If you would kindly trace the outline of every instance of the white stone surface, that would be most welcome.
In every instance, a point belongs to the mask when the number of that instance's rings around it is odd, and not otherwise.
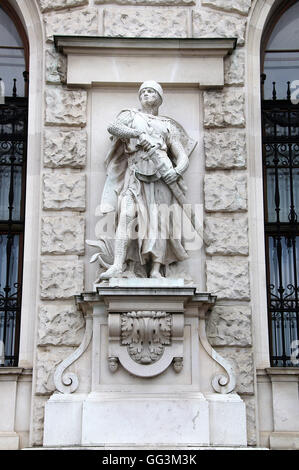
[[[177,279],[163,278],[159,279],[147,278],[146,279],[142,278],[127,278],[129,279],[121,278],[111,278],[109,281],[109,287],[145,287],[143,288],[151,287],[184,287],[184,279]]]
[[[248,255],[249,248],[248,245],[248,223],[247,216],[240,214],[236,214],[220,215],[222,216],[216,215],[207,215],[205,219],[205,233],[209,243],[206,247],[206,253],[213,255]]]
[[[42,219],[41,244],[41,250],[42,254],[74,254],[83,255],[85,247],[85,217],[75,214],[71,216],[44,216]]]
[[[258,409],[256,403],[256,397],[254,396],[247,395],[243,395],[242,398],[246,406],[246,413],[247,435],[247,442],[249,446],[256,446],[258,441],[257,440],[258,435],[257,420],[257,411]],[[259,445],[262,445],[260,441]]]
[[[48,396],[42,396],[33,394],[32,405],[32,413],[31,436],[31,440],[30,444],[34,446],[42,445],[43,443],[44,416],[44,410],[47,399],[48,401]]]
[[[229,257],[231,258],[216,256],[209,260],[206,261],[207,287],[207,291],[217,296],[218,300],[222,299],[233,300],[250,300],[249,272],[248,269],[248,261],[238,257]]]
[[[45,406],[45,420],[43,444],[45,447],[54,446],[77,446],[81,444],[82,422],[82,408],[85,395],[81,394],[66,395],[54,394],[47,402]]]
[[[245,80],[245,53],[244,48],[236,48],[231,55],[227,56],[224,61],[224,70],[225,84],[230,85],[243,85]]]
[[[65,210],[69,209],[79,211],[85,211],[85,175],[80,173],[62,173],[58,171],[44,175],[43,196],[43,208],[46,210]]]
[[[299,432],[274,432],[270,434],[270,438],[269,442],[270,444],[270,448],[274,450],[299,450]]]
[[[20,439],[18,434],[14,432],[1,432],[0,430],[0,451],[2,450],[7,451],[14,450],[19,450],[19,443]]]
[[[245,123],[244,107],[245,99],[245,93],[243,88],[232,87],[228,87],[220,91],[204,91],[204,127],[227,127],[229,126],[244,127]]]
[[[84,334],[85,322],[81,312],[77,310],[74,303],[56,302],[46,302],[40,305],[39,312],[38,339],[37,345],[42,346],[48,345],[63,346],[76,346],[80,345]]]
[[[97,9],[92,9],[80,10],[74,9],[76,10],[59,13],[45,13],[44,18],[46,34],[46,39],[49,41],[53,41],[53,35],[83,35],[85,36],[98,34],[98,13]]]
[[[190,6],[196,4],[196,0],[95,0],[95,4],[117,4],[121,5],[150,6]]]
[[[222,172],[214,172],[212,173],[206,173],[204,181],[205,205],[205,209],[209,212],[221,211],[226,212],[243,211],[247,209],[247,175],[243,173],[237,173],[229,174]]]
[[[86,163],[87,147],[87,134],[85,130],[63,130],[59,128],[46,128],[44,134],[44,165],[47,167],[56,168],[63,167],[80,168],[84,167]]]
[[[53,378],[55,370],[61,361],[62,361],[71,354],[74,348],[70,347],[65,347],[44,346],[42,347],[38,347],[37,351],[36,362],[36,376],[35,393],[38,395],[50,395],[55,391],[55,387]]]
[[[217,347],[216,349],[219,354],[230,362],[234,370],[237,379],[235,392],[239,394],[245,394],[254,395],[254,360],[253,355],[252,348],[243,348],[231,347],[227,348],[223,347]]]
[[[299,433],[299,408],[298,385],[298,378],[294,373],[294,376],[283,377],[283,373],[280,377],[274,375],[271,377],[272,383],[272,389],[274,417],[274,428],[275,432],[295,432]]]
[[[219,13],[212,10],[211,11],[200,9],[195,9],[193,12],[193,37],[223,37],[238,38],[238,44],[243,46],[245,39],[246,18],[241,17],[237,17],[223,13]]]
[[[210,444],[216,446],[247,446],[246,425],[246,415],[245,404],[237,394],[229,394],[225,395],[221,394],[211,394],[205,396],[209,403],[210,433]]]
[[[84,269],[83,262],[76,259],[72,260],[56,260],[55,258],[43,257],[41,263],[41,299],[67,299],[79,294],[83,291]]]
[[[248,12],[251,6],[251,0],[202,0],[202,5],[212,7],[230,12],[235,12],[240,13],[246,15]]]
[[[251,346],[252,342],[251,321],[251,312],[250,307],[244,305],[236,306],[223,306],[215,305],[208,317],[207,326],[207,335],[212,346],[243,346],[241,347]]]
[[[57,53],[54,47],[50,47],[52,48],[47,49],[45,53],[46,73],[45,82],[58,84],[67,82],[66,81],[67,63],[66,58],[64,55]]]
[[[86,125],[87,90],[69,90],[62,87],[54,86],[49,85],[46,89],[45,94],[46,109],[45,110],[45,123],[49,125],[65,125],[80,126],[82,127]]]
[[[88,4],[88,0],[38,0],[42,12],[44,12],[52,10],[58,10],[79,6],[86,5]]]
[[[204,136],[205,160],[207,170],[208,169],[241,169],[246,167],[246,135],[245,131],[237,129],[222,129],[224,130],[205,129]]]
[[[139,9],[121,10],[117,9],[109,10],[105,10],[104,17],[104,32],[105,36],[138,37],[149,37],[153,38],[157,37],[172,38],[170,37],[182,38],[187,37],[187,11],[180,9],[171,9],[167,8],[155,9],[137,8]]]
[[[171,44],[165,42],[165,38],[156,38],[152,43],[150,39],[136,37],[125,43],[114,37],[112,41],[107,38],[102,42],[101,39],[91,40],[92,45],[96,50],[89,48],[88,40],[80,42],[80,54],[77,54],[77,48],[78,40],[72,45],[61,46],[68,57],[68,64],[67,83],[71,85],[88,87],[95,83],[107,86],[107,83],[119,85],[121,76],[121,83],[133,85],[136,87],[136,83],[142,83],[150,77],[155,77],[156,81],[166,84],[190,84],[204,88],[222,87],[224,83],[224,68],[223,64],[225,52],[231,50],[233,43],[231,39],[224,45],[215,39],[208,41],[209,44],[181,39],[174,40]],[[160,22],[158,18],[154,16],[153,20]],[[190,54],[191,44],[194,52]],[[146,29],[144,34],[151,35]],[[119,22],[119,28],[124,27]],[[183,112],[179,117],[181,122]],[[169,54],[169,45],[172,50]],[[143,34],[141,28],[138,32]],[[129,30],[124,31],[129,35]]]
[[[117,444],[156,444],[163,445],[172,443],[181,444],[199,444],[206,445],[209,441],[209,416],[208,403],[200,392],[194,397],[182,394],[180,397],[174,396],[170,393],[159,397],[152,397],[133,394],[122,397],[120,393],[117,398],[107,395],[90,396],[83,405],[82,434],[82,445]]]

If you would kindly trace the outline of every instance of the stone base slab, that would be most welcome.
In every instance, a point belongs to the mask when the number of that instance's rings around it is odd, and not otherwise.
[[[299,432],[274,432],[269,435],[270,442],[270,449],[281,450],[299,450]]]
[[[215,446],[247,446],[246,416],[246,406],[242,399],[236,394],[219,395],[215,394],[205,395],[209,403],[210,431],[210,443]]]
[[[168,396],[164,397],[150,397],[133,395],[129,398],[113,398],[97,396],[88,399],[83,405],[82,440],[82,445],[120,444],[124,445],[133,443],[141,445],[154,444],[198,444],[207,445],[209,441],[209,420],[208,403],[200,392],[196,398],[189,398],[183,395],[176,398]]]
[[[19,437],[17,433],[13,432],[0,432],[0,450],[19,450]]]
[[[128,396],[118,393],[92,393],[87,396],[79,394],[69,395],[55,394],[48,400],[45,410],[44,447],[62,447],[70,446],[93,447],[118,447],[179,446],[193,446],[197,447],[212,446],[246,446],[246,427],[245,404],[237,394],[226,395],[210,394],[205,397],[202,393],[184,393],[172,395],[152,394],[154,395],[132,393]]]

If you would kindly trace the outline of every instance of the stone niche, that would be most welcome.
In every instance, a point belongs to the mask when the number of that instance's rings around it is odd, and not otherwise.
[[[183,279],[166,278],[162,281],[155,279],[111,279],[107,284],[94,284],[95,272],[88,261],[94,251],[88,246],[85,264],[85,292],[75,297],[85,323],[85,334],[79,347],[59,364],[54,373],[55,392],[45,404],[44,446],[72,446],[143,445],[247,446],[245,404],[235,391],[236,377],[232,365],[209,345],[206,333],[206,319],[217,298],[205,292],[205,259],[201,252],[192,255],[187,267],[194,282],[186,285]],[[83,89],[76,99],[88,104],[87,143],[90,154],[88,159],[86,239],[92,240],[101,229],[98,223],[98,205],[105,178],[103,161],[109,146],[107,124],[124,108],[137,106],[136,91],[143,81],[154,79],[162,84],[165,94],[165,103],[160,113],[178,120],[198,144],[191,159],[186,179],[190,203],[204,206],[203,193],[205,169],[203,131],[204,120],[202,90],[218,89],[224,86],[224,59],[235,47],[236,39],[131,39],[55,36],[54,40],[57,51],[67,57],[67,86],[60,100],[69,99],[72,86]],[[77,189],[72,198],[72,207],[67,206],[65,199],[54,203],[49,189],[43,205],[49,210],[56,204],[65,209],[83,210],[80,195],[85,183],[74,171],[72,175]],[[90,383],[82,387],[79,383],[87,378],[78,365],[82,355],[87,356],[90,369]],[[64,161],[54,148],[54,158],[47,157],[47,166],[64,166]],[[212,213],[217,201],[212,200],[205,202]],[[51,175],[44,180],[45,187],[50,187]],[[66,128],[60,139],[69,138]],[[49,276],[45,271],[43,281],[45,285]],[[49,123],[58,118],[48,116]],[[54,139],[49,132],[48,142]],[[55,185],[64,183],[58,179]]]

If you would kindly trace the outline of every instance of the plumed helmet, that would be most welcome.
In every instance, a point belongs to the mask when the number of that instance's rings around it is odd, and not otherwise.
[[[151,80],[143,82],[139,89],[139,95],[144,88],[151,88],[155,90],[159,95],[160,96],[162,101],[163,101],[163,90],[160,84],[155,81],[152,81]]]

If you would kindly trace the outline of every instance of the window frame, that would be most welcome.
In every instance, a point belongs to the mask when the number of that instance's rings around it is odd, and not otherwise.
[[[261,130],[262,144],[263,178],[263,192],[264,214],[264,234],[265,248],[266,276],[268,315],[269,343],[270,358],[272,367],[290,367],[285,358],[280,360],[285,362],[283,365],[275,363],[274,354],[271,304],[270,285],[270,264],[269,239],[272,235],[274,241],[275,237],[288,238],[299,236],[299,224],[297,219],[296,226],[294,233],[294,222],[273,222],[271,227],[271,222],[268,221],[268,206],[267,183],[267,175],[265,159],[265,152],[264,148],[266,144],[263,122],[264,113],[267,108],[267,104],[271,106],[271,101],[273,102],[273,109],[282,110],[286,108],[289,113],[292,106],[290,99],[290,91],[287,87],[287,78],[286,81],[286,100],[275,99],[275,85],[272,100],[265,100],[264,99],[264,89],[263,85],[266,77],[264,71],[265,56],[267,51],[267,46],[274,29],[278,23],[283,14],[297,2],[297,0],[293,0],[286,3],[283,3],[278,6],[270,17],[264,29],[261,41],[261,46],[260,55],[261,59],[260,63],[261,81],[261,104],[262,126]],[[298,304],[295,310],[297,317],[297,340],[299,339],[298,326]],[[298,285],[296,280],[294,280],[294,287],[298,289]],[[298,291],[294,298],[298,300]],[[285,308],[285,313],[291,313]],[[299,103],[296,109],[299,112]],[[294,268],[297,265],[294,259]],[[281,49],[281,51],[289,51],[286,49]],[[297,366],[294,363],[292,367]]]

